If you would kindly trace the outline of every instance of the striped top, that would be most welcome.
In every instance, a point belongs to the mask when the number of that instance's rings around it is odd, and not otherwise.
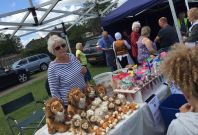
[[[81,72],[81,64],[73,54],[68,54],[69,56],[70,62],[66,63],[57,63],[54,61],[53,61],[49,64],[48,73],[48,80],[51,93],[53,97],[57,97],[63,100],[65,105],[67,105],[67,96],[72,87],[78,87],[81,89],[83,89],[84,88],[86,84],[84,80],[84,76]]]

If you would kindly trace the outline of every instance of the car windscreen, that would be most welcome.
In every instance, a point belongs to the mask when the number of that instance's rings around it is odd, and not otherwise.
[[[12,68],[16,68],[16,67],[20,61],[21,60],[14,62],[12,66]]]
[[[91,39],[93,40],[88,40],[85,45],[85,48],[93,47],[97,46],[98,39]]]
[[[29,57],[28,60],[29,62],[33,62],[39,59],[37,58],[39,57],[33,56],[31,57]]]
[[[27,60],[25,59],[22,60],[17,64],[21,66],[27,64]]]
[[[48,57],[48,56],[44,54],[40,54],[37,56],[41,59],[47,57]]]

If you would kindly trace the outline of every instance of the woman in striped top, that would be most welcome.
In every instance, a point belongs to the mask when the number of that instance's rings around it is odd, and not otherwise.
[[[66,52],[68,49],[66,45],[66,41],[56,35],[52,35],[48,40],[48,51],[54,55],[56,57],[54,61],[53,61],[49,64],[48,73],[48,80],[51,93],[53,97],[57,97],[63,100],[65,105],[67,105],[67,96],[72,87],[77,87],[83,89],[86,85],[85,81],[84,80],[84,74],[87,72],[86,67],[81,66],[80,62],[77,59],[73,54],[67,53]]]

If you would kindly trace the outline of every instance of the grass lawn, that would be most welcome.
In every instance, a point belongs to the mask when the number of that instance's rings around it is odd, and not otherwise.
[[[0,105],[4,104],[12,100],[22,96],[29,92],[32,92],[36,100],[43,100],[47,98],[47,93],[44,86],[46,78],[46,72],[42,72],[33,75],[32,78],[35,78],[40,76],[44,76],[44,77],[34,82],[19,88],[15,90],[10,93],[6,94],[6,95],[1,97],[0,100]],[[0,135],[10,135],[11,133],[4,115],[1,109],[0,110]],[[98,65],[93,65],[95,66],[89,66],[90,71],[92,75],[92,77],[96,75],[101,73],[110,71],[107,67]],[[21,118],[20,117],[25,115],[32,111],[33,109],[33,105],[31,104],[26,107],[21,109],[16,114],[12,114],[17,118]],[[27,132],[26,134],[32,134],[28,132]]]

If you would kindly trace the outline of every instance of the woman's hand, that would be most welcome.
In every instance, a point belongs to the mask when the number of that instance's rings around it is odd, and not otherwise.
[[[186,103],[179,108],[180,112],[184,113],[187,112],[192,112],[193,111],[193,107],[188,103]]]
[[[82,74],[85,74],[87,72],[87,68],[84,66],[82,66],[81,71]]]

